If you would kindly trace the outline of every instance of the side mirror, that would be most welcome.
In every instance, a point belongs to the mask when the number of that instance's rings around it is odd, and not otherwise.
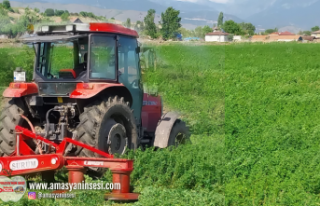
[[[136,53],[140,53],[141,51],[141,49],[139,45],[136,49]]]

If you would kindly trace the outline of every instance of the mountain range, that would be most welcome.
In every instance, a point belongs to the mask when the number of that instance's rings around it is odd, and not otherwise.
[[[90,0],[52,0],[48,1],[42,0],[16,0],[11,2],[12,7],[23,7],[38,8],[42,11],[48,8],[68,10],[71,12],[78,12],[83,11],[92,12],[97,15],[109,18],[113,17],[118,20],[124,21],[129,17],[133,23],[138,20],[142,21],[147,13],[148,9],[156,9],[156,15],[155,22],[159,22],[161,18],[161,12],[163,12],[170,6],[176,9],[180,10],[181,22],[183,26],[188,29],[193,29],[198,26],[202,26],[207,25],[212,26],[216,21],[221,10],[224,10],[224,20],[233,20],[237,22],[251,22],[256,26],[257,31],[277,27],[280,31],[287,30],[295,33],[301,30],[307,30],[316,25],[320,25],[320,19],[317,15],[320,7],[320,0],[308,0],[303,1],[293,0],[273,0],[271,5],[266,8],[245,18],[240,18],[234,15],[228,13],[228,9],[225,5],[208,1],[205,3],[194,3],[186,1],[162,0],[161,2],[156,0]]]
[[[188,2],[173,2],[173,4],[167,5],[161,5],[150,0],[107,0],[109,1],[95,0],[90,1],[84,0],[64,0],[66,1],[54,0],[47,2],[39,0],[37,1],[29,0],[21,0],[19,1],[10,1],[13,8],[14,7],[20,7],[39,8],[42,12],[49,8],[65,10],[72,12],[79,12],[81,11],[92,12],[96,15],[101,16],[106,16],[108,19],[113,17],[117,20],[124,21],[129,17],[133,23],[138,20],[142,21],[146,15],[149,9],[155,9],[157,13],[156,12],[155,22],[159,22],[161,19],[161,12],[164,12],[170,5],[176,9],[180,10],[181,22],[184,28],[193,29],[198,26],[203,26],[207,25],[212,26],[216,22],[220,11],[208,7]],[[233,20],[240,23],[242,20],[234,15],[224,14],[225,20]]]
[[[316,25],[320,26],[319,10],[320,6],[320,1],[318,0],[308,1],[310,2],[300,1],[300,2],[293,0],[278,0],[270,7],[261,12],[254,14],[245,20],[252,22],[258,28],[275,28],[290,27],[296,30],[309,30]]]

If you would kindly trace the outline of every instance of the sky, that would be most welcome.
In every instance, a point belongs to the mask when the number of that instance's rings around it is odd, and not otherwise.
[[[258,13],[267,9],[271,8],[290,9],[294,7],[305,7],[311,5],[320,0],[151,0],[159,3],[164,1],[169,4],[173,1],[179,1],[190,2],[203,5],[206,5],[217,10],[222,11],[226,13],[238,16],[240,18],[246,18],[256,13]]]
[[[201,10],[206,9],[212,9],[237,16],[238,17],[245,20],[252,15],[261,12],[265,10],[277,10],[281,13],[284,11],[289,11],[293,8],[301,8],[309,6],[316,2],[320,1],[320,0],[147,0],[152,1],[164,6],[168,6],[179,7],[179,1],[187,2],[191,4],[185,4],[181,6],[189,10],[195,9],[191,3],[197,4],[197,8]],[[17,1],[24,2],[41,1],[53,3],[64,3],[77,2],[74,0],[15,0]],[[93,6],[100,1],[106,2],[109,0],[91,0]],[[138,0],[125,0],[128,1],[140,1]]]
[[[159,3],[164,3],[169,4],[174,1],[181,1],[199,4],[208,6],[213,9],[227,13],[238,16],[240,18],[246,18],[253,14],[263,10],[273,5],[273,3],[278,0],[150,0]],[[307,1],[309,0],[305,0],[303,1]]]

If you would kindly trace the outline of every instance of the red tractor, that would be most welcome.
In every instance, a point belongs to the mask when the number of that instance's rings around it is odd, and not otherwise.
[[[160,96],[154,96],[144,93],[142,84],[139,57],[140,48],[137,41],[138,35],[136,31],[117,25],[106,23],[91,23],[87,24],[52,25],[39,27],[32,36],[22,39],[23,42],[33,46],[35,53],[33,76],[32,82],[26,82],[26,72],[18,67],[14,73],[14,82],[4,91],[3,96],[11,99],[1,113],[0,134],[0,157],[10,156],[14,152],[17,145],[15,130],[17,125],[32,130],[35,134],[43,137],[56,144],[61,143],[66,136],[109,154],[123,154],[127,149],[136,149],[141,146],[154,146],[160,148],[165,148],[172,145],[176,146],[189,140],[189,132],[184,122],[179,119],[177,113],[170,112],[162,115],[162,101]],[[76,157],[97,157],[98,155],[87,149],[70,144],[66,148],[65,156]],[[26,143],[37,154],[50,154],[56,151],[48,144],[38,144],[36,140],[30,140]],[[96,177],[100,176],[104,173],[105,169],[90,167],[88,171]]]

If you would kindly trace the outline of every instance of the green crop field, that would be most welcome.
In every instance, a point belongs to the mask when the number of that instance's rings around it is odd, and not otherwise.
[[[179,44],[155,46],[158,57],[156,69],[151,68],[145,71],[143,78],[148,87],[157,87],[164,100],[165,110],[179,111],[189,126],[192,133],[192,144],[183,146],[171,151],[166,150],[158,151],[153,150],[130,152],[123,157],[135,160],[135,169],[131,177],[135,192],[141,192],[139,201],[129,205],[226,205],[230,206],[245,205],[320,205],[320,177],[319,173],[320,163],[320,91],[320,48],[318,44],[279,43],[265,44],[255,44],[208,45],[196,46]],[[12,72],[15,67],[31,68],[33,51],[27,48],[17,50],[2,48],[0,52],[0,61],[2,65],[0,72],[1,86],[5,86],[12,78]],[[15,205],[79,205],[110,205],[114,203],[103,201],[104,191],[77,191],[75,200],[40,200],[29,200],[25,197]],[[65,172],[59,172],[55,178],[59,181],[68,181]],[[109,171],[101,180],[108,182],[112,181]],[[10,206],[15,203],[5,203]]]
[[[190,46],[162,46],[156,48],[158,55],[158,62],[157,69],[148,69],[143,77],[148,87],[157,87],[164,100],[165,109],[179,111],[189,126],[192,133],[191,140],[193,144],[182,146],[172,151],[165,150],[157,151],[153,150],[130,152],[124,156],[135,160],[135,168],[131,176],[131,183],[136,192],[141,192],[140,200],[133,205],[224,205],[224,142],[224,72],[225,50],[224,46],[213,47],[209,46],[200,47]],[[16,51],[10,48],[0,49],[0,61],[3,66],[0,71],[3,88],[11,81],[14,68],[20,66],[28,71],[30,80],[33,57],[33,50],[26,47]],[[28,200],[27,195],[17,203],[1,203],[9,205],[57,205],[109,205],[113,202],[104,202],[103,195],[107,191],[76,191],[76,199],[70,200],[45,200]],[[65,172],[59,172],[55,179],[59,181],[68,182]],[[109,172],[101,180],[105,182],[113,181]],[[37,177],[36,181],[41,181]],[[86,181],[91,181],[88,177]]]
[[[239,205],[319,205],[320,201],[319,195],[320,191],[320,106],[320,48],[318,44],[276,43],[272,44],[243,44],[226,46],[225,87],[225,118],[226,150],[225,187],[226,205],[234,206]]]

